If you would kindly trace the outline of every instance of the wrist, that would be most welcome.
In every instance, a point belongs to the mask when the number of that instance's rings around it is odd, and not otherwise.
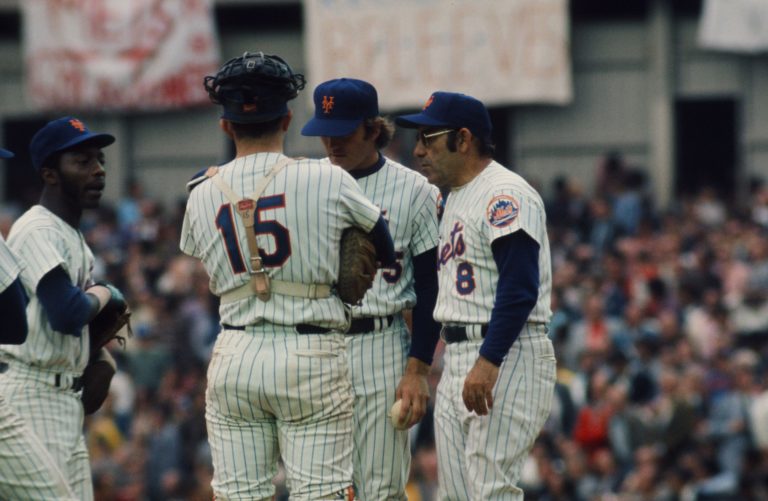
[[[413,357],[409,357],[406,366],[404,373],[407,374],[414,374],[422,376],[426,376],[429,374],[431,366],[422,361],[418,359]]]
[[[98,303],[98,311],[101,311],[111,298],[112,295],[110,289],[105,286],[101,285],[95,285],[90,287],[86,291],[86,293],[92,295],[97,299]]]

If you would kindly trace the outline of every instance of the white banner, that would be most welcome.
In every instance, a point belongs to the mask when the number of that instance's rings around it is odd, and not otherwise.
[[[699,29],[699,45],[703,48],[729,51],[753,53],[762,52],[768,50],[768,0],[706,0],[703,7]]]
[[[515,103],[568,103],[572,97],[567,9],[567,0],[304,0],[306,29],[305,48],[309,82],[312,88],[323,81],[340,77],[355,77],[371,82],[378,90],[381,108],[388,109],[420,107],[434,90],[462,92],[478,98],[488,105],[501,105]]]
[[[160,109],[175,108],[209,102],[202,84],[203,76],[217,71],[219,50],[212,17],[212,0],[26,0],[21,3],[24,20],[24,41],[27,95],[33,106],[43,109],[103,110],[108,109]]]

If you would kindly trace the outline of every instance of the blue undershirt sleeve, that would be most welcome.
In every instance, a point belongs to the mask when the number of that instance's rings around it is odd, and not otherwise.
[[[413,257],[414,275],[414,285],[417,301],[412,311],[412,320],[413,332],[409,356],[416,358],[428,365],[432,363],[435,348],[439,338],[440,324],[434,320],[433,314],[438,292],[437,263],[437,247]]]
[[[0,316],[3,320],[3,327],[0,331],[0,343],[5,344],[21,344],[26,340],[28,329],[26,314],[27,297],[18,277],[6,288],[0,294]]]
[[[388,228],[388,225],[383,216],[380,216],[374,227],[369,233],[373,240],[377,255],[377,259],[381,262],[383,267],[386,267],[394,264],[396,260],[394,245],[391,235]]]
[[[99,304],[97,299],[81,290],[73,285],[67,273],[58,265],[46,274],[40,281],[37,287],[37,295],[53,329],[64,334],[80,337],[84,326],[95,316],[98,311]]]
[[[501,364],[513,343],[517,339],[538,299],[539,279],[539,244],[521,229],[513,233],[497,239],[492,243],[492,250],[499,274],[496,296],[487,333],[480,350],[481,355],[497,366]]]

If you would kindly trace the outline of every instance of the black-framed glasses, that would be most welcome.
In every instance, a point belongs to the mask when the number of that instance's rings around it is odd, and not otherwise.
[[[456,131],[454,129],[444,129],[427,133],[424,131],[419,131],[417,135],[417,139],[426,147],[430,145],[433,138]]]

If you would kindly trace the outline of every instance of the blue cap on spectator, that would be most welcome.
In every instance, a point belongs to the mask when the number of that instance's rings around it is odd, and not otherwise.
[[[482,102],[473,97],[459,93],[437,91],[430,96],[420,113],[400,116],[395,119],[397,124],[407,128],[428,127],[447,127],[456,129],[465,128],[469,129],[473,135],[485,140],[491,140],[492,125],[489,114]]]
[[[366,119],[376,117],[379,113],[378,107],[377,90],[369,83],[361,80],[349,78],[341,78],[325,82],[317,86],[313,96],[315,107],[315,114],[302,129],[301,134],[307,136],[325,136],[338,137],[350,135]]]
[[[6,159],[14,157],[14,154],[10,151],[0,148],[0,158],[2,158]]]
[[[115,141],[115,137],[109,134],[91,132],[82,121],[71,116],[67,116],[49,122],[33,136],[30,145],[30,150],[33,166],[39,170],[47,159],[53,154],[67,150],[86,142],[100,148],[110,145]]]

